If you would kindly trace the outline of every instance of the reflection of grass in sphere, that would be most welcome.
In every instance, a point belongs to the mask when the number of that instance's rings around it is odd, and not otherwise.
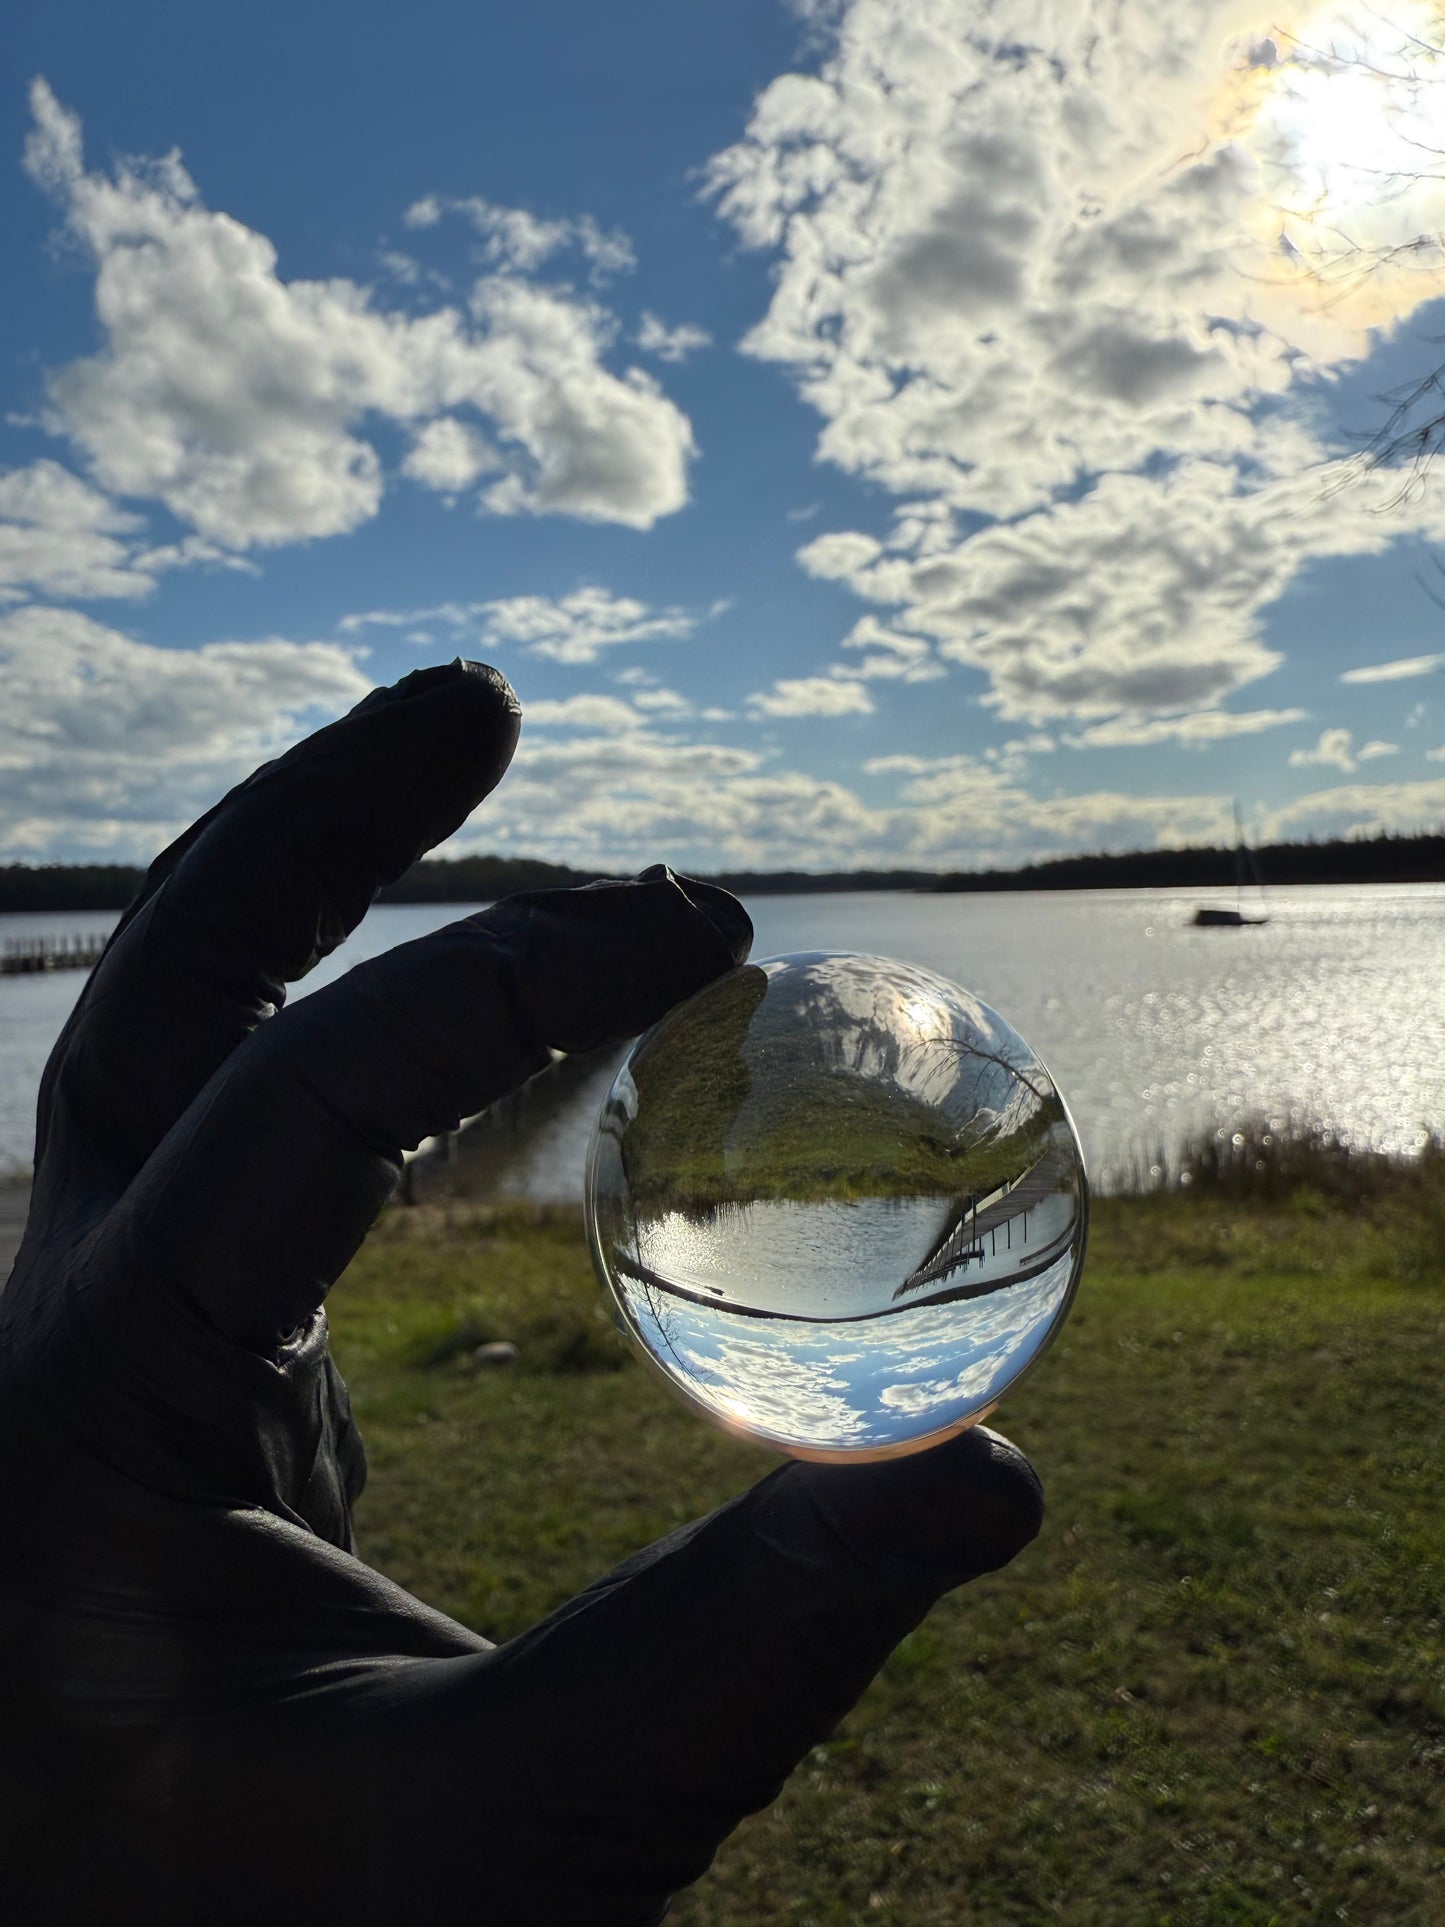
[[[639,1105],[626,1139],[627,1178],[636,1205],[702,1210],[761,1199],[842,1199],[987,1192],[1041,1155],[1050,1129],[1064,1118],[1063,1106],[1042,1074],[1043,1098],[1010,1130],[980,1118],[977,1088],[1000,1070],[998,1042],[966,1022],[934,1035],[909,1013],[937,1011],[917,994],[924,975],[899,964],[883,1010],[852,1018],[819,990],[754,966],[732,973],[668,1020],[634,1054],[630,1067]],[[1009,1032],[1016,1059],[1004,1076],[1042,1072],[1025,1046]],[[931,991],[952,991],[941,979],[929,978]]]
[[[595,1259],[630,1331],[677,1389],[722,1422],[814,1457],[916,1450],[982,1415],[1042,1350],[1066,1311],[1081,1265],[1087,1200],[1076,1138],[1048,1074],[1014,1031],[967,992],[915,967],[867,957],[804,955],[735,970],[677,1010],[637,1046],[603,1107],[588,1166],[588,1207]]]

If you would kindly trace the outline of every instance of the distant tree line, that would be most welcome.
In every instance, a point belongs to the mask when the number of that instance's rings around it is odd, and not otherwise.
[[[0,866],[0,912],[122,909],[135,897],[145,873],[141,868],[122,865],[69,865],[49,864],[37,866],[16,864]]]
[[[1222,847],[1187,848],[1063,857],[1015,869],[946,873],[907,870],[724,872],[708,878],[742,895],[854,891],[939,891],[946,892],[1157,887],[1190,889],[1232,885],[1240,880],[1240,851]],[[1445,882],[1445,832],[1267,845],[1253,851],[1250,868],[1266,884]],[[458,903],[494,901],[519,892],[587,883],[599,874],[533,859],[486,856],[423,860],[380,894],[386,903]],[[135,896],[145,875],[139,867],[119,865],[0,865],[0,912],[121,909]]]
[[[775,872],[734,871],[711,874],[705,879],[741,895],[798,894],[833,892],[904,891],[933,890],[941,880],[937,872],[913,870],[830,872],[779,871]]]
[[[424,858],[397,881],[383,889],[378,900],[384,903],[442,903],[488,902],[522,892],[579,885],[595,879],[597,871],[579,870],[535,859],[483,855],[448,859]]]
[[[604,872],[576,869],[529,859],[484,856],[453,859],[425,859],[380,895],[381,902],[448,902],[491,901],[524,891],[580,885],[597,879]],[[884,890],[929,890],[938,886],[938,873],[913,869],[838,873],[733,871],[708,875],[707,880],[741,895]]]
[[[597,872],[576,870],[534,859],[483,856],[454,859],[424,859],[382,892],[379,901],[396,903],[483,902],[530,890],[569,886],[593,880]],[[143,868],[123,865],[0,865],[0,912],[122,909],[135,897],[145,876]]]
[[[1241,851],[1227,847],[1188,847],[1115,854],[1098,854],[1064,857],[1015,869],[949,873],[935,879],[931,888],[943,892],[1158,887],[1189,889],[1232,885],[1241,880]],[[1433,882],[1445,880],[1445,832],[1312,842],[1290,842],[1259,846],[1249,853],[1243,873],[1266,884],[1329,884]]]

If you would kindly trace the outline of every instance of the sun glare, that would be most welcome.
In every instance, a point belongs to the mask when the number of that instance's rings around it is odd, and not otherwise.
[[[1276,82],[1267,94],[1256,130],[1256,149],[1278,173],[1285,217],[1308,226],[1363,220],[1374,231],[1387,227],[1401,240],[1402,203],[1431,198],[1437,183],[1423,179],[1445,167],[1445,61],[1433,36],[1441,24],[1436,7],[1415,2],[1383,14],[1359,6],[1332,4],[1307,20],[1298,36],[1276,41]]]
[[[1259,308],[1313,317],[1313,347],[1328,354],[1362,352],[1365,330],[1389,326],[1445,290],[1445,8],[1438,0],[1388,0],[1380,7],[1333,0],[1326,7],[1288,9],[1250,43],[1219,103],[1218,135],[1239,142],[1259,164],[1259,200],[1250,224],[1276,265],[1260,280]]]

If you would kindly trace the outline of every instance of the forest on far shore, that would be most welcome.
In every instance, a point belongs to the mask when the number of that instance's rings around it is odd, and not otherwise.
[[[737,871],[717,873],[708,879],[743,895],[886,890],[965,892],[1066,889],[1211,888],[1252,880],[1265,885],[1445,882],[1445,832],[1266,845],[1246,854],[1228,847],[1194,847],[1066,856],[1012,869],[939,873],[919,870]],[[381,893],[380,901],[391,903],[477,903],[529,891],[587,883],[599,874],[533,859],[485,855],[450,859],[426,858]],[[121,909],[133,899],[145,875],[141,867],[99,864],[0,865],[0,912]]]

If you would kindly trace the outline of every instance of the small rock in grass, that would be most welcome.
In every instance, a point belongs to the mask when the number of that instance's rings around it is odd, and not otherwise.
[[[517,1362],[520,1354],[517,1345],[510,1341],[492,1341],[475,1347],[470,1356],[473,1367],[479,1369],[489,1369],[509,1366]]]

